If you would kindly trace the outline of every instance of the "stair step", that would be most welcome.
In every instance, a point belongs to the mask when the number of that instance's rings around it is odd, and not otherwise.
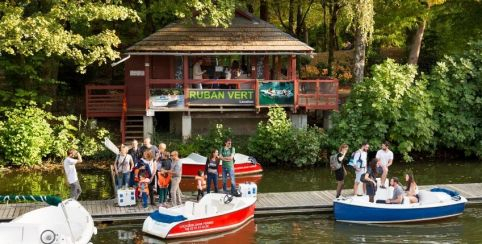
[[[125,128],[142,128],[145,126],[141,125],[130,124],[125,126],[127,127]]]
[[[126,119],[126,122],[129,123],[129,122],[136,123],[143,123],[143,122],[142,118],[141,120],[135,119]]]
[[[127,131],[124,133],[129,134],[143,134],[143,131]]]

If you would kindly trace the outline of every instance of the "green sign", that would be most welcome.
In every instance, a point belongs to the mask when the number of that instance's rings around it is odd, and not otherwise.
[[[188,96],[190,106],[191,105],[246,105],[250,106],[254,105],[255,97],[255,90],[241,90],[219,89],[189,89]]]

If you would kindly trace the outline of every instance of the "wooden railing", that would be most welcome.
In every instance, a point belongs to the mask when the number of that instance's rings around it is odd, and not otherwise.
[[[126,93],[126,87],[123,85],[86,85],[85,101],[86,105],[86,118],[101,117],[122,117],[124,109],[124,103],[126,104],[125,109],[127,109],[127,103],[125,95]]]
[[[303,107],[308,110],[312,109],[329,110],[338,110],[338,80],[334,79],[335,80],[298,80],[298,88],[296,88],[298,92],[297,101],[296,105],[298,107],[296,108]]]

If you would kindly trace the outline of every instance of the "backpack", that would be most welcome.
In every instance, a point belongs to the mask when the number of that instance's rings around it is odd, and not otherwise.
[[[335,171],[341,168],[342,167],[341,163],[338,162],[338,153],[334,153],[336,154],[331,155],[329,160],[330,164],[330,167],[332,171]]]
[[[355,167],[355,166],[358,162],[358,166],[361,167],[362,163],[361,156],[361,152],[359,157],[358,160],[355,160],[355,156],[356,152],[358,152],[359,151],[355,151],[355,152],[353,152],[348,163],[348,165],[353,167],[354,169]]]

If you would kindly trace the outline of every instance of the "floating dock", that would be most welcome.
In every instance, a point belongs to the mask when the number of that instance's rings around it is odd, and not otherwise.
[[[333,201],[335,194],[335,190],[328,190],[324,191],[283,192],[279,193],[259,193],[254,216],[267,216],[293,214],[318,213],[329,213],[333,211]],[[137,206],[125,207],[117,207],[115,198],[108,200],[101,200],[81,201],[81,203],[91,214],[95,222],[106,222],[143,220],[158,207],[149,205],[146,209],[142,208],[139,202]],[[428,189],[437,186],[455,190],[468,199],[467,206],[482,204],[482,183],[470,183],[466,184],[445,184],[426,186],[420,186],[420,189]],[[38,208],[46,206],[46,203],[17,203],[13,204],[0,204],[0,221],[9,221],[25,213]],[[183,200],[195,201],[195,196],[190,192],[185,194]],[[347,194],[351,194],[352,190],[347,189],[342,193]]]

